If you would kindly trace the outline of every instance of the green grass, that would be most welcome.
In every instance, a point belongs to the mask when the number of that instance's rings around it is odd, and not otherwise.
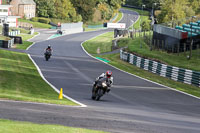
[[[34,22],[29,20],[22,19],[18,19],[20,23],[21,22],[24,22],[32,24],[34,28],[43,28],[48,29],[52,27],[51,25],[38,22]]]
[[[85,129],[81,128],[77,128],[64,126],[55,125],[45,124],[36,124],[28,122],[24,122],[14,121],[0,119],[0,132],[3,133],[106,133],[106,132],[94,130]]]
[[[116,23],[122,19],[123,13],[122,12],[118,12],[118,16],[117,17],[113,22],[114,23]]]
[[[24,40],[22,44],[16,44],[16,49],[20,49],[25,50],[28,49],[26,48],[33,44],[33,42],[25,41]]]
[[[66,99],[60,100],[58,100],[58,95],[40,76],[36,68],[32,62],[25,53],[21,53],[3,50],[0,50],[0,76],[1,74],[0,81],[0,98],[3,99],[8,99],[26,101],[38,102],[49,103],[57,104],[72,105],[76,105],[76,104]]]
[[[85,43],[84,44],[85,49],[90,53],[92,54],[96,54],[98,50],[96,49],[101,48],[99,49],[100,53],[108,52],[111,51],[111,47],[112,43],[111,39],[113,38],[113,32],[109,32],[107,33],[106,33],[91,40],[94,40],[92,41],[88,41]]]
[[[18,35],[18,36],[22,37],[23,41],[26,41],[31,38],[35,36],[36,35],[38,35],[38,32],[34,32],[34,34],[32,35],[30,34],[26,34],[22,33]]]
[[[145,10],[141,11],[143,10],[131,8],[125,7],[122,8],[130,10],[137,12],[141,15],[144,16],[148,16],[149,18],[149,12]]]
[[[172,88],[185,92],[189,94],[191,94],[195,96],[200,97],[200,88],[195,86],[190,85],[179,82],[174,81],[167,78],[162,77],[156,74],[154,74],[150,72],[146,71],[128,63],[121,60],[120,59],[119,54],[110,54],[112,55],[108,55],[98,56],[104,58],[110,61],[109,64],[110,64],[120,69],[125,71],[136,75],[152,81],[159,83]]]
[[[148,11],[144,11],[143,9],[143,11],[138,9],[129,8],[125,7],[122,8],[130,10],[137,12],[141,15],[139,19],[134,25],[134,29],[139,29],[140,27],[140,23],[141,25],[143,21],[145,21],[149,20],[149,12]],[[130,26],[130,28],[131,28],[131,27]]]
[[[88,41],[83,44],[83,46],[86,50],[88,52],[94,56],[96,57],[97,56],[111,61],[108,63],[120,69],[136,75],[156,82],[176,89],[191,94],[195,96],[200,97],[200,88],[195,86],[190,85],[174,81],[167,78],[161,77],[160,76],[144,70],[137,67],[121,60],[120,59],[119,54],[101,55],[97,55],[95,54],[97,53],[92,51],[97,51],[97,48],[104,49],[106,49],[103,47],[109,47],[111,43],[113,38],[112,37],[113,33],[106,33],[102,35]],[[179,63],[180,65],[187,60],[184,57],[186,56],[181,57],[181,53],[179,56],[176,54],[170,54],[160,51],[149,51],[149,47],[141,40],[142,48],[140,48],[140,39],[138,38],[134,40],[125,38],[121,40],[120,39],[119,45],[120,47],[129,46],[128,48],[135,52],[144,56],[150,57],[154,58],[159,57],[161,61],[165,59],[174,64],[174,65]],[[186,64],[187,68],[188,66],[192,66],[194,68],[198,68],[199,70],[199,65],[194,65],[195,63],[198,64],[200,63],[199,58],[200,57],[196,57],[199,59],[193,59],[188,63]],[[109,48],[107,48],[107,53],[109,50]],[[103,44],[105,45],[100,45]],[[103,46],[106,45],[108,46]]]
[[[26,101],[39,102],[56,104],[73,105],[78,105],[66,99],[60,100],[58,100],[58,95],[40,76],[36,68],[30,59],[29,59],[27,54],[3,50],[0,50],[0,76],[1,74],[0,81],[0,98],[3,99],[8,99]],[[33,43],[28,41],[27,40],[38,34],[35,31],[34,35],[26,34],[20,34],[20,36],[24,39],[23,44],[18,44],[17,43],[16,48],[21,49],[25,49]]]
[[[182,68],[198,71],[200,71],[200,50],[193,50],[192,53],[192,57],[189,61],[187,58],[187,55],[189,55],[189,52],[183,53],[183,52],[179,54],[175,53],[168,53],[164,51],[160,50],[156,50],[150,51],[150,49],[149,45],[145,44],[143,41],[143,39],[138,38],[133,40],[131,40],[129,41],[128,46],[128,51],[131,52],[136,53],[142,56],[147,58],[154,59],[158,60],[165,64]],[[140,48],[140,40],[142,43],[142,48]]]
[[[27,34],[23,33],[17,36],[21,36],[23,41],[23,43],[21,44],[16,44],[16,48],[19,49],[23,49],[24,50],[28,47],[33,44],[33,42],[27,41],[29,39],[33,37],[39,33],[35,32],[33,35],[29,34]]]
[[[5,37],[7,36],[0,35],[0,40],[11,40],[11,38],[9,37]]]
[[[122,12],[118,12],[118,16],[117,17],[113,22],[114,23],[119,22],[117,21],[121,20],[122,16],[123,16]],[[85,31],[93,31],[103,29],[101,28],[87,28],[86,24],[85,26],[84,24]],[[94,23],[90,22],[90,25],[101,25],[103,23]]]
[[[0,76],[1,74],[0,83],[0,98],[3,99],[7,99],[18,100],[27,101],[40,102],[47,103],[60,104],[71,105],[75,105],[74,103],[66,99],[60,100],[58,100],[58,94],[42,79],[37,71],[36,67],[34,65],[25,53],[21,53],[3,50],[0,50]]]

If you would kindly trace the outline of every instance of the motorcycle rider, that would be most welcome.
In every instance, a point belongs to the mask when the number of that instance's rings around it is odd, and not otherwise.
[[[50,53],[50,57],[52,54],[51,54],[53,51],[51,47],[51,45],[47,45],[49,46],[45,49],[45,54]]]
[[[106,80],[107,82],[107,86],[110,87],[112,86],[113,82],[112,72],[109,70],[107,71],[104,73],[103,73],[98,77],[96,79],[93,85],[93,87],[95,87],[99,79],[104,78],[108,79]],[[110,90],[110,88],[107,88],[106,92],[108,93]],[[105,92],[104,91],[104,93],[105,93]]]

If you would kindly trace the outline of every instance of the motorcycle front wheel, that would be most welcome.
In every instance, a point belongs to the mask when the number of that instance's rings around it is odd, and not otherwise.
[[[49,56],[47,54],[45,57],[46,61],[48,61],[49,60]]]

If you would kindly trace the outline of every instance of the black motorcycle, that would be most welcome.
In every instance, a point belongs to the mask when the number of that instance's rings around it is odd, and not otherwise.
[[[108,88],[107,81],[107,79],[106,78],[102,78],[98,80],[96,84],[96,85],[93,86],[92,93],[92,99],[94,100],[98,100],[96,101],[100,100],[100,98],[104,95]]]
[[[44,53],[46,61],[48,61],[50,59],[51,55],[51,51],[47,50],[46,51],[45,53]]]

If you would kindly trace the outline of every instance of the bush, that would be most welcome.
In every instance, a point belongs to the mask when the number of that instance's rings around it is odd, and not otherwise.
[[[38,22],[45,23],[45,24],[49,24],[50,20],[51,19],[45,18],[38,18]]]
[[[61,19],[51,18],[51,22],[55,23],[53,24],[58,24],[59,22],[62,23],[70,23],[70,21],[65,19]]]
[[[37,22],[38,22],[38,17],[34,17],[30,19],[32,20],[30,21]]]
[[[20,33],[23,33],[27,34],[31,31],[21,28],[17,28],[20,30]]]

